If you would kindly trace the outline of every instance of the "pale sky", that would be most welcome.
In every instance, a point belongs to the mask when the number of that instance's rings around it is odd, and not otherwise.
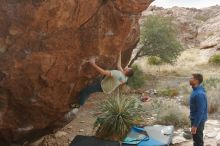
[[[202,8],[212,6],[217,4],[220,5],[220,0],[156,0],[150,5],[154,5],[166,8],[169,8],[175,6],[183,7],[187,7]]]

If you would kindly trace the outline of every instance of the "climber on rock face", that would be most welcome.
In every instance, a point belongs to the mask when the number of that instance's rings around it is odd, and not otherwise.
[[[66,119],[70,119],[78,112],[78,108],[83,105],[84,105],[85,101],[89,98],[90,94],[97,92],[103,92],[107,94],[109,94],[113,92],[116,88],[123,84],[127,82],[128,77],[130,77],[133,75],[133,71],[132,68],[126,67],[123,69],[122,70],[121,63],[121,50],[119,53],[118,63],[117,64],[118,70],[106,70],[102,68],[97,65],[94,58],[89,60],[89,62],[100,74],[104,76],[104,78],[89,86],[80,91],[78,98],[79,98],[79,104],[72,104],[71,106],[72,110],[68,112],[65,116]]]
[[[78,98],[79,98],[79,103],[78,107],[83,105],[88,98],[89,98],[90,94],[97,92],[103,92],[107,94],[109,94],[113,92],[116,88],[123,84],[127,82],[128,77],[130,77],[133,75],[133,71],[132,68],[126,67],[123,69],[121,66],[121,51],[119,52],[118,65],[117,63],[118,70],[106,70],[100,67],[96,64],[95,59],[90,59],[89,62],[100,74],[104,76],[104,79],[97,82],[87,87],[80,91]]]

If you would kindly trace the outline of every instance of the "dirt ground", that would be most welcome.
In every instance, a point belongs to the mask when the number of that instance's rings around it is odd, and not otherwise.
[[[106,97],[102,94],[94,94],[85,105],[84,107],[80,108],[80,109],[76,116],[74,120],[72,121],[67,125],[65,127],[54,133],[46,136],[42,138],[36,142],[30,145],[33,146],[68,146],[77,134],[78,135],[87,135],[89,136],[94,135],[93,125],[95,121],[96,106],[96,102],[94,101],[99,101]],[[205,146],[217,146],[217,141],[214,139],[205,137]],[[192,146],[192,140],[179,144],[172,145],[175,146]],[[206,128],[206,130],[211,130],[217,127],[213,126]]]
[[[93,126],[93,125],[95,121],[95,116],[93,115],[97,112],[95,111],[96,103],[93,101],[98,101],[104,98],[102,95],[102,94],[97,93],[99,94],[94,94],[83,107],[81,107],[76,115],[75,119],[73,120],[67,125],[65,127],[54,133],[46,136],[42,138],[34,143],[31,144],[31,146],[68,146],[72,140],[73,140],[76,135],[94,135]]]

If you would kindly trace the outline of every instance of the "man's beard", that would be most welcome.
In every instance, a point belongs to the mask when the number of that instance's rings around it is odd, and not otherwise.
[[[196,85],[191,81],[189,82],[190,86],[194,87]]]

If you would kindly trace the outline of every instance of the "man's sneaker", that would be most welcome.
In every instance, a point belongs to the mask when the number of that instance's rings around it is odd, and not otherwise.
[[[187,130],[184,130],[183,135],[184,138],[188,139],[192,139],[192,136],[191,131]]]
[[[64,115],[66,116],[64,116],[66,120],[72,120],[75,116],[79,109],[78,108],[74,108],[66,114]]]

